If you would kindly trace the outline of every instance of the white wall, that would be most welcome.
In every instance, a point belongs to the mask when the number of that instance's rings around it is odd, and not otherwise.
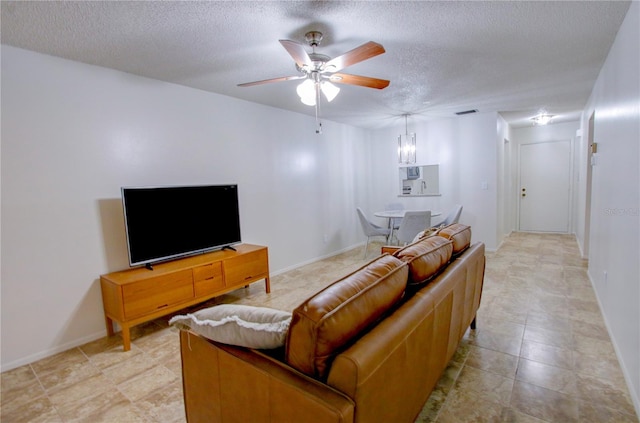
[[[495,250],[498,245],[497,191],[498,187],[497,162],[498,158],[497,145],[503,141],[498,134],[496,123],[499,116],[495,113],[481,113],[448,119],[416,123],[409,118],[409,132],[417,132],[417,163],[421,165],[440,164],[440,176],[439,181],[441,196],[431,197],[398,197],[399,191],[397,153],[397,135],[404,132],[404,119],[398,119],[397,126],[374,133],[372,143],[374,150],[372,158],[371,186],[376,188],[370,204],[376,209],[384,209],[385,203],[396,202],[404,203],[406,209],[428,209],[442,211],[445,215],[456,203],[464,206],[460,221],[473,227],[473,241],[483,241],[489,250]],[[485,181],[487,189],[482,188]],[[440,218],[433,218],[435,223]]]
[[[640,177],[640,50],[638,46],[640,38],[640,2],[633,1],[599,76],[583,114],[582,125],[583,140],[588,139],[588,118],[595,112],[594,140],[598,145],[596,163],[593,167],[591,222],[589,252],[589,274],[602,309],[608,328],[634,398],[637,412],[640,413]]]
[[[3,371],[105,335],[98,275],[128,267],[120,194],[120,186],[179,184],[238,183],[243,241],[269,246],[272,274],[364,242],[354,212],[355,204],[368,201],[368,131],[324,121],[324,134],[316,136],[314,118],[188,88],[4,46],[2,50],[2,226],[1,349]]]

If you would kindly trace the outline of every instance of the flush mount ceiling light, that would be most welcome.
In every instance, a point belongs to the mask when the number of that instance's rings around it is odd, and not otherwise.
[[[533,121],[534,125],[545,125],[549,123],[554,116],[550,114],[545,111],[540,111],[537,115],[531,118],[532,122]]]
[[[416,133],[408,133],[407,121],[409,114],[404,114],[405,120],[405,134],[398,135],[398,162],[401,164],[412,164],[416,163]]]
[[[321,124],[319,119],[320,92],[331,102],[341,90],[332,83],[336,83],[380,89],[387,87],[391,81],[371,77],[341,73],[337,73],[345,68],[386,52],[381,44],[370,41],[333,59],[328,56],[315,52],[316,47],[320,45],[323,35],[320,31],[310,31],[305,34],[305,41],[312,49],[312,53],[307,53],[304,45],[290,40],[280,40],[280,42],[294,60],[300,75],[282,77],[240,84],[239,87],[244,87],[282,81],[305,79],[302,83],[298,85],[296,91],[300,98],[302,103],[316,108],[317,133],[321,133]]]

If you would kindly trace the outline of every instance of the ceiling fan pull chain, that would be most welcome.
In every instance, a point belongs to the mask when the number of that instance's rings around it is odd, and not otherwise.
[[[317,80],[315,83],[316,99],[315,107],[316,121],[317,128],[316,130],[316,134],[322,134],[322,125],[319,119],[320,111],[320,84]]]

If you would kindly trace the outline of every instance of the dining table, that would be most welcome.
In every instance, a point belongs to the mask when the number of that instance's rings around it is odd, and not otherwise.
[[[388,225],[390,232],[387,238],[387,242],[390,243],[392,239],[393,235],[394,227],[393,223],[395,219],[403,219],[404,215],[407,210],[402,209],[396,209],[394,210],[387,210],[375,212],[373,213],[375,217],[386,218],[388,221]],[[435,211],[431,210],[431,217],[441,216],[442,212],[440,211]]]

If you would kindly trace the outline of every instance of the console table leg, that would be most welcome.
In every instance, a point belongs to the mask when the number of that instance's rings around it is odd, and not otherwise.
[[[123,347],[123,351],[129,351],[130,349],[131,336],[130,335],[130,327],[127,325],[122,324],[122,329]]]
[[[267,276],[265,279],[265,287],[266,293],[270,293],[271,292],[270,287],[270,278]]]
[[[114,329],[113,323],[112,319],[111,319],[105,315],[105,319],[107,334],[110,337],[114,335],[115,334]]]
[[[475,317],[471,323],[470,328],[473,330],[477,329],[476,328],[476,319]]]

